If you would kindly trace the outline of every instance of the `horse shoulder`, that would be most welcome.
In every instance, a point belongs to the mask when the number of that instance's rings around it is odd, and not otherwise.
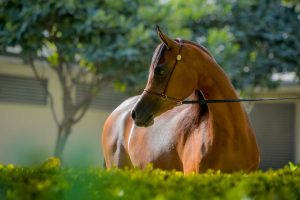
[[[130,131],[130,127],[132,126],[133,122],[130,116],[131,110],[138,98],[138,96],[136,96],[126,100],[117,107],[109,116],[106,120],[103,127],[102,134],[102,144],[103,152],[106,164],[108,168],[115,166],[120,167],[130,166],[131,165],[129,157],[127,151],[127,145],[128,135]]]
[[[179,108],[179,107],[168,111],[157,117],[156,117],[153,125],[148,127],[142,127],[134,126],[130,132],[130,140],[128,141],[130,158],[135,166],[142,168],[146,167],[149,163],[153,163],[153,167],[168,170],[176,169],[177,170],[182,171],[182,164],[180,160],[180,157],[177,151],[177,141],[179,133],[174,125],[180,123],[183,113],[182,114],[183,107]]]

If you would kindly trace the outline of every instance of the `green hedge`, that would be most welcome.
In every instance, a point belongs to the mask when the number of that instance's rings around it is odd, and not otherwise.
[[[99,169],[84,169],[60,168],[58,160],[52,159],[41,166],[28,168],[16,167],[12,165],[0,166],[0,199],[41,199],[43,200],[52,199],[136,199],[140,200],[149,199],[161,200],[168,199],[176,199],[180,200],[191,199],[293,199],[300,199],[300,167],[290,164],[290,165],[278,170],[264,172],[258,171],[253,173],[247,174],[240,173],[228,174],[210,171],[203,174],[194,174],[186,176],[178,172],[167,172],[159,170],[152,170],[150,166],[147,170],[121,170],[115,169],[107,171]]]

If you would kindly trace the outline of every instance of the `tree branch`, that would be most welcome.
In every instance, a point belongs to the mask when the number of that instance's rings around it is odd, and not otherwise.
[[[79,110],[86,105],[86,104],[91,102],[93,98],[94,95],[92,93],[92,88],[98,83],[90,83],[90,85],[88,89],[88,91],[85,95],[83,99],[77,104],[75,106],[75,111],[76,113],[78,109]]]
[[[76,123],[82,118],[88,109],[90,104],[92,101],[94,97],[92,89],[96,86],[96,87],[100,87],[99,86],[102,81],[100,80],[96,77],[94,77],[90,84],[88,91],[85,96],[75,107],[75,113],[77,113],[81,110],[83,111],[78,115],[77,115],[78,117],[73,119],[72,122],[73,123],[75,124]],[[74,118],[76,116],[75,114]]]
[[[54,105],[54,99],[52,95],[48,89],[46,84],[45,86],[43,83],[44,80],[38,73],[36,66],[35,66],[33,58],[30,56],[29,55],[29,59],[28,61],[33,71],[34,75],[38,81],[40,81],[41,84],[44,88],[48,97],[49,97],[49,101],[52,114],[55,122],[58,127],[60,123],[59,122],[56,111]]]
[[[86,103],[88,104],[85,104],[84,108],[83,108],[81,113],[77,116],[77,117],[76,119],[74,115],[74,118],[72,120],[72,124],[75,124],[80,121],[87,111],[89,107],[90,103]]]
[[[71,91],[68,86],[67,83],[66,75],[65,75],[63,66],[63,62],[60,58],[59,62],[58,66],[55,68],[54,68],[59,79],[60,83],[61,86],[63,91],[63,95],[65,99],[64,101],[66,101],[72,105],[73,106],[74,106],[74,102],[72,101],[71,92]],[[58,56],[60,57],[60,55]]]

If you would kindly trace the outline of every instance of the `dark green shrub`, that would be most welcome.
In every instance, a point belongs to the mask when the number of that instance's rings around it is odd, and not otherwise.
[[[39,167],[26,168],[18,167],[11,165],[4,166],[0,165],[0,199],[82,199],[155,199],[159,200],[168,199],[260,199],[300,199],[300,168],[292,164],[281,169],[264,172],[260,171],[248,174],[240,173],[227,174],[218,172],[209,171],[203,174],[194,174],[186,176],[179,172],[168,172],[149,168],[143,171],[138,169],[126,170],[115,169],[106,171],[99,169],[84,169],[60,168],[58,163],[54,160]]]

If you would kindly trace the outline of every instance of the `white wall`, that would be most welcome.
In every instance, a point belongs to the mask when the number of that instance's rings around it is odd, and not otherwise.
[[[264,102],[267,103],[291,103],[295,105],[295,111],[294,122],[295,126],[294,128],[295,132],[294,139],[294,159],[295,163],[300,163],[300,100],[286,100],[288,101]],[[299,97],[300,99],[300,86],[296,84],[290,84],[292,85],[288,85],[282,86],[275,90],[267,90],[267,89],[260,91],[256,93],[258,97]]]
[[[300,163],[300,102],[299,102],[295,104],[296,108],[295,121],[295,133],[296,131],[295,136],[295,161],[296,163]]]
[[[37,105],[0,102],[0,163],[5,164],[11,163],[19,165],[29,165],[43,162],[46,159],[53,154],[56,137],[56,127],[50,109],[49,105]],[[86,165],[101,166],[103,161],[100,143],[102,125],[109,112],[90,109],[79,123],[75,125],[67,143],[64,156],[66,165],[77,166],[84,166]],[[0,57],[0,74],[16,75],[34,77],[30,67],[23,64],[21,60],[4,57]],[[61,92],[55,74],[44,65],[46,64],[38,63],[39,70],[48,80],[48,86],[54,97],[57,111],[61,110]]]
[[[56,129],[49,106],[49,104],[44,106],[40,105],[21,104],[13,103],[6,103],[0,102],[0,163],[5,164],[11,163],[21,165],[29,165],[33,163],[41,163],[53,154],[56,137]],[[73,131],[67,142],[64,156],[67,165],[76,166],[92,165],[97,166],[102,166],[103,161],[100,142],[101,135],[101,131],[104,121],[110,112],[90,109],[82,120],[74,126]],[[24,65],[21,60],[4,57],[0,57],[0,74],[7,74],[33,77],[33,73],[29,66]],[[62,96],[60,90],[55,74],[45,66],[47,65],[39,62],[39,70],[48,80],[48,86],[54,95],[56,103],[56,109],[60,111],[61,105],[60,100]],[[300,86],[290,86],[288,87],[283,87],[275,91],[261,91],[257,94],[262,97],[300,96]],[[300,101],[293,101],[296,103],[295,130],[295,161],[300,163]]]

